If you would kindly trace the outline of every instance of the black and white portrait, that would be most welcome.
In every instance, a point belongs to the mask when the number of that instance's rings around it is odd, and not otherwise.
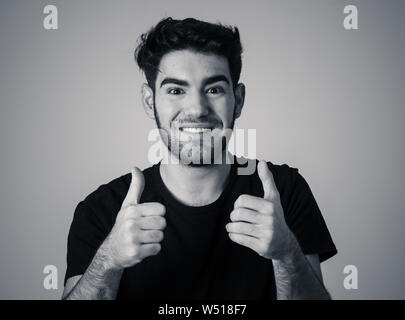
[[[127,300],[321,300],[404,299],[402,270],[405,265],[401,255],[404,197],[403,191],[405,150],[403,144],[405,64],[402,58],[405,4],[400,1],[184,1],[2,1],[0,7],[1,204],[0,245],[0,299]]]

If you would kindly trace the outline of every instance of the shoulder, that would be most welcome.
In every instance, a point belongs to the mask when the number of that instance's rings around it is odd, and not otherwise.
[[[274,179],[278,189],[282,193],[292,201],[291,197],[295,197],[304,198],[313,197],[311,189],[304,177],[298,168],[285,163],[281,164],[276,164],[270,161],[267,161],[270,170],[273,174]]]
[[[293,175],[297,173],[298,173],[298,168],[292,167],[292,166],[285,163],[281,164],[277,164],[271,161],[264,159],[253,159],[242,157],[234,156],[234,161],[239,169],[244,167],[251,166],[253,165],[251,164],[255,164],[256,169],[259,161],[264,160],[267,164],[270,170],[272,171],[273,175],[284,176]],[[252,173],[251,172],[255,173],[255,170],[251,171],[248,172]]]
[[[272,174],[275,182],[278,189],[285,189],[286,187],[290,188],[297,183],[300,177],[299,169],[291,165],[286,163],[278,164],[272,161],[267,160],[263,159],[267,163],[268,167]],[[257,164],[262,159],[255,159],[250,161],[256,161],[256,169],[254,173],[255,178],[259,179],[257,172]]]
[[[102,184],[94,190],[87,195],[82,202],[91,207],[107,206],[119,200],[122,196],[126,189],[128,189],[128,184],[130,181],[130,173],[125,174],[120,176],[108,182]]]
[[[285,163],[281,164],[277,164],[270,161],[266,160],[266,162],[270,170],[273,174],[278,176],[281,178],[296,177],[299,173],[299,169],[290,165]]]
[[[262,183],[258,175],[257,169],[257,165],[260,160],[265,160],[273,176],[277,188],[280,194],[283,198],[287,198],[296,187],[297,183],[299,184],[300,176],[298,168],[286,163],[278,164],[272,161],[265,159],[249,159],[242,157],[235,157],[235,162],[238,169],[243,168],[244,170],[241,175],[239,170],[236,174],[238,176],[238,180],[242,183],[252,185],[258,195],[262,194]],[[249,166],[251,168],[247,170]]]
[[[101,217],[104,216],[115,219],[116,215],[120,209],[122,203],[128,191],[131,181],[131,173],[128,172],[107,182],[102,184],[86,196],[83,200],[79,202],[78,207],[82,208],[83,210]],[[142,170],[146,181],[149,181],[152,173],[152,166]]]

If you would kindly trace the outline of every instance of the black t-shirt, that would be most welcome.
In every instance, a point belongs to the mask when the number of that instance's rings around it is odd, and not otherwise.
[[[140,202],[159,202],[166,207],[166,225],[160,251],[157,255],[148,257],[141,262],[132,267],[125,269],[120,283],[117,299],[276,299],[276,291],[274,274],[271,260],[259,256],[255,251],[231,241],[225,228],[236,200],[243,193],[263,198],[263,188],[256,169],[253,175],[237,175],[237,169],[240,165],[234,160],[226,186],[220,197],[212,203],[201,207],[191,207],[178,202],[167,189],[161,178],[158,163],[144,170],[145,186]],[[73,276],[83,274],[91,262],[98,248],[113,227],[117,214],[126,195],[131,181],[131,174],[129,173],[99,187],[77,205],[68,238],[67,265],[65,280]],[[297,169],[284,164],[278,165],[267,162],[272,173],[279,193],[287,224],[296,237],[305,255],[318,253],[321,262],[335,255],[337,251],[317,204],[308,185]]]

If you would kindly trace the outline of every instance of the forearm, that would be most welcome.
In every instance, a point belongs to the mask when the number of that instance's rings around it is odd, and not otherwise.
[[[109,257],[103,246],[101,246],[86,271],[76,285],[64,299],[69,300],[111,300],[116,298],[118,289],[122,275],[124,269],[113,268],[109,261]]]
[[[278,260],[272,260],[275,277],[277,292],[277,300],[307,300],[311,299],[320,300],[326,300],[330,299],[330,296],[323,284],[321,279],[318,279],[309,262],[302,251],[296,239],[294,237],[295,244],[293,247],[294,249],[282,259]]]

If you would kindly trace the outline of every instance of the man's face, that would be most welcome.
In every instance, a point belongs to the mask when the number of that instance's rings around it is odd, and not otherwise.
[[[168,140],[162,137],[171,153],[183,162],[188,161],[194,164],[201,164],[209,159],[212,164],[214,160],[214,151],[217,156],[219,149],[221,158],[226,147],[222,139],[233,127],[235,119],[239,116],[243,103],[244,89],[239,85],[235,104],[235,97],[227,59],[221,55],[197,53],[191,50],[180,50],[170,52],[162,57],[155,85],[154,106],[154,114],[158,127],[166,132]]]

